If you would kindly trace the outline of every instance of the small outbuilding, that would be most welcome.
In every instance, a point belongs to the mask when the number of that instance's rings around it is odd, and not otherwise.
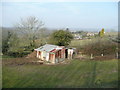
[[[58,63],[66,59],[73,59],[73,57],[76,53],[76,48],[67,48],[64,46],[60,46],[48,44],[46,44],[36,49],[33,50],[35,50],[37,54],[36,57],[44,61],[50,62],[51,63],[55,63],[53,64]]]
[[[46,45],[40,47],[34,50],[37,52],[37,58],[41,59],[42,60],[47,61],[51,63],[58,63],[64,60],[65,58],[65,47],[64,46],[60,46],[48,44],[44,44]]]

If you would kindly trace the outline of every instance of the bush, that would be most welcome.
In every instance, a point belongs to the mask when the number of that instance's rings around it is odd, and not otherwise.
[[[11,51],[6,54],[9,56],[18,57],[22,57],[29,54],[30,52],[29,51],[25,52],[27,51],[21,52],[13,52]]]
[[[24,51],[32,51],[34,47],[30,46],[24,46],[19,48],[24,49]]]
[[[91,43],[90,43],[84,46],[82,49],[84,53],[90,55],[91,54],[95,54],[93,55],[98,56],[102,54],[107,55],[111,54],[115,54],[117,46],[117,44],[113,42],[108,40],[101,39],[95,42]]]
[[[69,45],[71,41],[73,38],[72,34],[70,34],[72,33],[67,30],[60,30],[53,32],[50,38],[51,40],[50,39],[51,42],[49,43],[61,46],[65,46]]]

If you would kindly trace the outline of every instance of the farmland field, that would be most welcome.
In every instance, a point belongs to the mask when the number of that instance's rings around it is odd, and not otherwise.
[[[85,61],[77,60],[71,60],[69,64],[48,65],[30,64],[16,64],[19,63],[19,59],[15,62],[17,63],[13,63],[15,59],[8,59],[4,58],[3,61],[3,82],[3,88],[45,88],[51,88],[56,87],[54,88],[62,87],[66,87],[73,88],[77,87],[84,88],[111,88],[118,87],[118,61],[117,59],[101,61],[89,60],[83,60]]]

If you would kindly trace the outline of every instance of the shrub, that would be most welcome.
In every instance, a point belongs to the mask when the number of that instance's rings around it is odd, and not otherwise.
[[[29,51],[25,52],[27,51],[21,52],[13,52],[11,51],[7,53],[7,55],[15,57],[22,57],[29,54],[30,52]]]
[[[61,46],[65,46],[69,45],[71,41],[73,38],[72,34],[70,34],[72,33],[67,30],[57,30],[59,31],[54,31],[56,32],[52,33],[50,40],[51,39],[50,41],[52,41],[49,43],[54,44]]]
[[[84,53],[89,55],[92,54],[97,55],[95,56],[103,54],[106,55],[111,54],[115,54],[117,46],[117,44],[113,42],[108,40],[101,39],[95,42],[91,43],[90,43],[84,46],[82,50],[83,50]]]

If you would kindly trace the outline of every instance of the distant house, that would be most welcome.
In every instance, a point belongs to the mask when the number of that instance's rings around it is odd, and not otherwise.
[[[71,49],[65,48],[64,46],[60,46],[48,44],[44,44],[46,45],[40,47],[36,49],[34,49],[37,53],[36,57],[44,61],[47,61],[51,63],[58,63],[64,60],[66,59],[64,58],[68,59],[72,59],[73,54],[73,50]]]
[[[87,36],[94,36],[94,33],[87,33]]]
[[[82,39],[82,35],[76,34],[74,34],[74,39],[82,40],[80,39]]]
[[[86,34],[88,35],[86,36],[94,36],[98,34],[99,33],[90,32]]]

